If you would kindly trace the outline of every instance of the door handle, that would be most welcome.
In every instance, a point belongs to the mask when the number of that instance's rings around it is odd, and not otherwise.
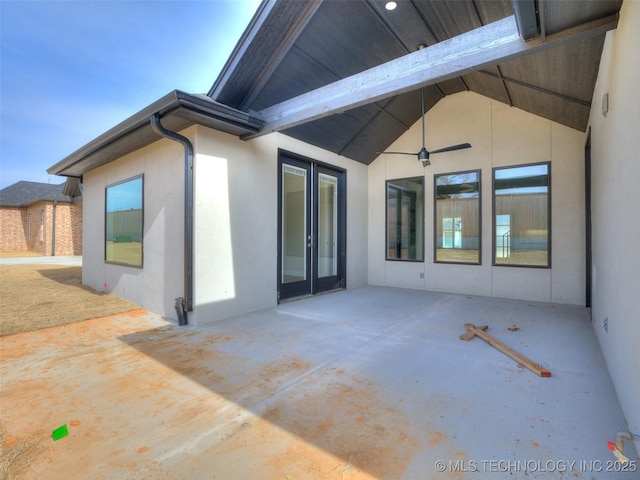
[[[308,235],[308,240],[307,247],[311,248],[312,247],[314,246],[314,242],[313,235]]]

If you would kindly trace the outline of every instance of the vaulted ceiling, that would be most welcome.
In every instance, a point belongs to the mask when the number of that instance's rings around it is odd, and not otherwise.
[[[622,0],[519,0],[470,0],[452,1],[430,0],[399,0],[394,10],[385,9],[386,0],[265,0],[209,93],[213,100],[252,115],[265,122],[264,130],[248,137],[277,131],[367,164],[373,160],[421,117],[420,88],[425,87],[426,110],[448,95],[468,90],[579,130],[586,128],[606,30],[615,28]]]

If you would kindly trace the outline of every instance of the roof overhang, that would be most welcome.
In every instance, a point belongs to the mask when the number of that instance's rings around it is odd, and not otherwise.
[[[243,136],[247,139],[274,132],[281,131],[394,96],[500,64],[521,57],[603,34],[617,26],[619,14],[615,13],[547,36],[544,40],[539,37],[531,40],[525,40],[520,33],[516,15],[508,17],[382,64],[360,73],[342,79],[259,111],[255,114],[266,122],[262,131]]]
[[[159,113],[165,128],[177,132],[196,124],[208,127],[237,136],[245,136],[262,130],[263,122],[251,115],[221,104],[204,95],[195,95],[175,90],[122,122],[49,168],[47,172],[51,174],[79,178],[87,172],[155,142],[161,138],[152,130],[150,116]]]
[[[370,164],[420,118],[422,91],[426,112],[447,95],[470,91],[583,132],[587,125],[606,31],[616,28],[622,0],[585,0],[561,2],[554,0],[460,0],[455,2],[415,1],[398,2],[398,8],[389,13],[383,0],[264,0],[209,93],[210,97],[226,105],[252,113],[265,123],[261,131],[241,137],[247,139],[278,132],[365,164]]]
[[[81,178],[82,174],[159,140],[151,127],[150,117],[158,112],[166,129],[178,132],[197,123],[247,140],[277,131],[368,165],[421,117],[421,92],[424,92],[426,112],[445,96],[468,90],[581,131],[586,128],[606,31],[616,28],[622,0],[559,2],[551,0],[461,0],[457,2],[405,2],[391,14],[385,10],[383,0],[344,2],[337,0],[264,0],[208,94],[194,95],[175,90],[46,170],[52,174]]]

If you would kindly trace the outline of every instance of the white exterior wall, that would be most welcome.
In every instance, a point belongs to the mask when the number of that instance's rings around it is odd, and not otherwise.
[[[204,127],[197,127],[195,167],[195,242],[194,312],[190,318],[191,323],[202,324],[277,304],[277,208],[278,148],[308,157],[314,160],[346,169],[347,197],[347,289],[366,285],[367,185],[367,167],[363,165],[280,134],[273,134],[247,142],[230,135]]]
[[[640,290],[640,192],[638,185],[640,178],[640,97],[638,93],[640,82],[640,64],[638,53],[640,42],[640,1],[625,1],[622,6],[620,19],[617,30],[608,32],[603,52],[590,115],[592,174],[592,229],[593,235],[592,256],[592,310],[593,324],[621,404],[632,432],[640,434],[640,321],[638,298]],[[606,92],[609,96],[609,109],[605,117],[601,114],[602,97]],[[603,327],[606,318],[608,329]]]
[[[128,299],[152,311],[172,318],[176,317],[174,299],[183,295],[183,187],[184,151],[181,145],[172,141],[163,139],[151,145],[85,174],[83,181],[83,224],[83,283],[99,291],[107,291]],[[144,205],[143,268],[104,263],[105,233],[105,187],[140,174],[144,174]]]
[[[431,166],[424,168],[415,156],[381,155],[369,167],[369,284],[383,285],[560,303],[585,304],[584,187],[584,137],[582,133],[471,92],[464,92],[446,97],[428,112],[426,119],[427,148],[433,149],[465,142],[473,144],[470,149],[431,156]],[[492,266],[492,167],[551,161],[552,237],[552,269]],[[434,174],[448,173],[481,169],[481,196],[482,228],[481,265],[438,264],[433,262],[434,240],[433,230],[434,220]],[[425,262],[385,261],[385,180],[424,175],[425,190]],[[393,151],[417,151],[421,144],[421,120],[387,149]]]
[[[180,132],[194,143],[194,311],[189,314],[189,323],[204,324],[277,304],[277,183],[278,147],[346,170],[347,196],[347,289],[367,284],[367,206],[367,170],[366,166],[280,134],[273,134],[246,142],[234,136],[199,126]],[[84,177],[84,222],[89,228],[84,228],[83,283],[101,291],[108,291],[133,301],[147,309],[172,319],[176,318],[174,299],[184,295],[183,264],[184,206],[184,149],[179,143],[162,139],[151,145],[88,173]],[[143,268],[106,264],[104,260],[104,236],[105,186],[144,173],[144,213]]]

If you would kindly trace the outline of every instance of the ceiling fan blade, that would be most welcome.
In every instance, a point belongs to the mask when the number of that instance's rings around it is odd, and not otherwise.
[[[418,160],[422,162],[423,166],[430,166],[429,157],[430,154],[441,153],[458,150],[469,148],[471,148],[471,144],[468,143],[460,144],[443,148],[430,152],[426,150],[425,145],[425,103],[424,86],[421,89],[421,105],[422,139],[422,147],[420,151],[415,153],[403,152],[391,152],[393,151],[376,152],[378,155],[383,154],[408,155],[414,155],[418,157]]]
[[[408,152],[397,152],[386,151],[382,152],[375,152],[378,154],[392,154],[409,155],[418,155],[419,152],[412,153]]]
[[[462,143],[464,144],[460,144],[443,148],[437,150],[431,151],[428,153],[433,154],[442,153],[452,151],[464,149],[471,148],[471,144],[467,143]]]

